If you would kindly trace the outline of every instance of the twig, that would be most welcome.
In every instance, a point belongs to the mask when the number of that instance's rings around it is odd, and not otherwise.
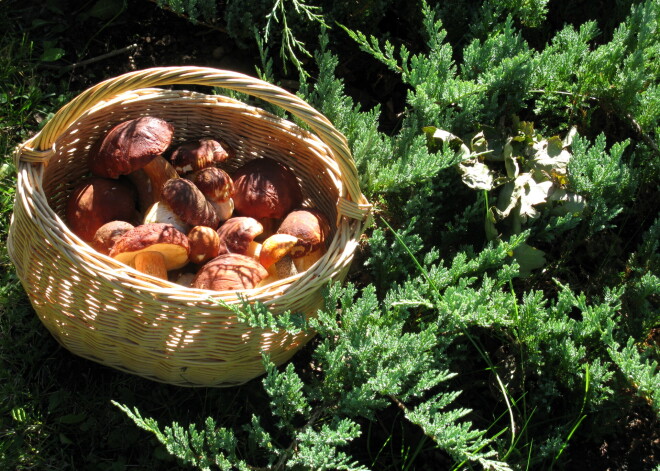
[[[136,50],[139,44],[133,44],[123,48],[114,50],[104,54],[91,58],[78,62],[65,66],[59,66],[47,64],[42,64],[41,67],[48,69],[61,71],[62,72],[68,72],[73,70],[76,68],[86,66],[90,64],[94,63],[119,55]]]
[[[656,155],[660,157],[660,148],[656,142],[646,133],[630,113],[625,113],[624,116],[633,130],[642,140],[645,143],[649,146]],[[603,106],[603,104],[599,98],[565,91],[561,91],[537,89],[534,89],[529,92],[536,93],[542,93],[547,94],[551,93],[569,96],[576,96],[596,102]]]
[[[70,71],[78,67],[82,67],[119,55],[129,52],[131,52],[138,48],[138,44],[133,44],[123,48],[114,50],[104,54],[72,64],[61,69],[66,72]]]
[[[567,96],[573,96],[582,98],[597,102],[600,100],[596,97],[576,93],[572,92],[556,90],[533,89],[529,91],[532,93],[549,94],[555,94]]]
[[[639,124],[629,112],[625,116],[629,121],[634,130],[639,134],[642,139],[654,152],[658,156],[660,156],[660,149],[655,141],[647,134],[643,130]]]
[[[290,456],[291,452],[296,450],[299,443],[299,441],[297,438],[293,438],[292,442],[282,454],[282,455],[276,464],[272,468],[272,470],[279,470],[285,465],[287,460]],[[322,409],[318,408],[312,415],[305,425],[298,430],[304,430],[312,427],[322,414]]]

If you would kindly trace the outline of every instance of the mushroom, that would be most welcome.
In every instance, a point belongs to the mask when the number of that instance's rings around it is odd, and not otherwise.
[[[121,220],[133,223],[139,221],[139,216],[135,206],[136,191],[128,182],[121,180],[116,180],[98,177],[91,178],[77,185],[67,200],[65,215],[70,230],[88,244],[92,241],[96,232],[103,224],[115,220]]]
[[[300,205],[303,199],[301,187],[294,173],[286,166],[279,162],[269,158],[262,158],[252,160],[240,167],[232,176],[234,183],[235,192],[233,197],[236,211],[239,215],[252,217],[260,221],[266,228],[274,225],[272,219],[279,220],[292,210]]]
[[[150,115],[122,122],[115,126],[90,149],[88,164],[90,169],[95,175],[108,178],[117,178],[121,175],[126,175],[142,168],[166,150],[171,143],[174,131],[173,125],[164,120]]]
[[[155,203],[149,210],[144,219],[144,223],[163,222],[175,225],[178,229],[185,233],[193,226],[200,225],[208,226],[214,229],[218,227],[220,221],[216,212],[211,204],[191,181],[181,178],[172,178],[165,183],[161,192],[161,200]]]
[[[163,186],[168,180],[180,177],[173,167],[163,156],[157,156],[152,161],[142,168],[127,175],[127,176],[137,190],[138,194],[138,208],[142,213],[146,213],[151,206],[160,200]]]
[[[214,166],[225,161],[233,156],[233,152],[229,146],[223,141],[209,138],[201,138],[201,139],[185,142],[175,149],[170,158],[173,166],[180,175],[184,175],[209,167]]]
[[[188,263],[190,249],[188,240],[185,234],[179,231],[173,225],[160,223],[152,223],[138,226],[124,234],[115,244],[110,252],[109,256],[121,262],[133,267],[140,272],[167,280],[167,272],[183,267]]]
[[[94,249],[103,254],[108,255],[118,239],[125,233],[134,228],[132,224],[124,221],[114,220],[103,225],[96,231],[91,244]]]
[[[320,259],[325,252],[325,246],[326,238],[330,231],[330,226],[324,214],[317,210],[313,209],[301,209],[290,212],[282,222],[277,232],[279,234],[287,234],[296,237],[298,240],[297,244],[291,249],[290,254],[294,261],[298,272],[302,272],[311,267],[314,263]]]
[[[196,264],[202,264],[209,260],[218,256],[220,248],[220,237],[216,230],[207,226],[196,226],[191,229],[187,235],[190,243],[190,261]]]
[[[282,279],[292,276],[298,273],[290,253],[291,249],[298,243],[298,238],[287,234],[274,234],[266,239],[262,244],[259,254],[259,262],[267,269],[269,276],[260,282],[260,286]]]
[[[263,232],[263,227],[255,218],[238,216],[229,219],[220,226],[217,231],[220,238],[220,247],[219,254],[234,253],[257,257],[256,252],[260,246],[254,239]]]
[[[165,181],[179,176],[172,165],[161,155],[170,145],[173,137],[174,127],[165,120],[151,116],[144,116],[138,118],[122,122],[112,128],[103,138],[98,140],[91,148],[88,158],[88,165],[94,175],[109,178],[117,178],[121,175],[128,175],[138,191],[139,208],[141,212],[145,212],[159,197],[161,189]]]
[[[217,291],[222,291],[246,289],[254,288],[260,281],[268,276],[267,270],[253,258],[245,255],[230,253],[219,256],[206,263],[199,271],[195,277],[192,284],[193,288],[205,289]]]
[[[220,221],[224,221],[228,219],[232,216],[234,209],[234,202],[232,198],[234,191],[234,186],[231,177],[223,170],[216,167],[208,167],[198,171],[193,174],[191,180],[211,203],[217,212]]]

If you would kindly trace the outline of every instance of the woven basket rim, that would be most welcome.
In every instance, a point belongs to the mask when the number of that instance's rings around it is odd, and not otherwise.
[[[288,360],[313,334],[308,332],[292,335],[248,326],[237,318],[234,308],[245,302],[261,302],[274,314],[284,311],[311,313],[322,301],[321,288],[331,280],[344,280],[366,227],[371,223],[371,206],[359,190],[358,177],[346,140],[325,117],[294,95],[267,83],[234,72],[192,67],[168,67],[135,72],[104,81],[82,93],[68,103],[36,134],[15,149],[15,157],[18,176],[15,201],[7,244],[9,255],[40,319],[63,346],[79,356],[156,381],[185,386],[231,386],[242,383],[262,373],[260,348],[267,349],[278,364]],[[168,100],[176,104],[183,98],[203,101],[204,106],[231,107],[254,114],[256,119],[278,123],[294,132],[308,153],[306,158],[325,170],[324,181],[338,185],[330,198],[319,199],[327,209],[337,195],[333,236],[324,256],[310,270],[259,288],[222,292],[190,288],[149,276],[98,252],[71,232],[49,203],[45,188],[45,174],[55,178],[66,161],[66,149],[58,149],[58,140],[69,143],[69,137],[86,125],[89,116],[119,107],[131,100],[147,103]],[[197,85],[225,85],[229,89],[254,95],[284,109],[310,127],[307,131],[293,122],[229,97],[162,88],[168,85],[181,85],[190,82]],[[139,317],[126,320],[117,310],[137,306]],[[103,305],[108,293],[135,304],[127,305],[121,300],[109,307]],[[178,329],[193,336],[195,344],[184,345]],[[91,294],[84,285],[78,286],[80,279],[92,279]],[[163,333],[150,331],[152,323],[163,324]],[[226,341],[230,335],[231,339],[222,349],[214,343]],[[50,291],[67,298],[63,301],[53,297]],[[83,311],[88,304],[94,306],[89,315]],[[49,168],[53,156],[60,159]],[[214,326],[200,333],[204,325]],[[51,290],[49,283],[59,283]],[[49,259],[42,262],[34,256]]]
[[[327,264],[326,256],[316,264],[316,268],[276,282],[265,287],[234,291],[216,291],[183,287],[173,282],[146,275],[105,255],[98,252],[70,231],[65,222],[46,203],[37,206],[44,217],[53,221],[56,234],[64,245],[70,248],[75,247],[76,256],[72,256],[72,261],[82,267],[86,267],[85,262],[93,261],[93,270],[99,274],[116,283],[132,285],[137,288],[150,290],[160,301],[171,302],[183,301],[188,302],[205,302],[225,304],[230,306],[241,304],[246,297],[251,301],[258,301],[268,305],[276,304],[290,290],[304,289],[307,284],[322,276],[324,270],[318,271]],[[201,99],[205,98],[219,101],[226,105],[253,112],[263,119],[280,124],[284,123],[293,131],[310,139],[321,140],[314,132],[303,128],[289,120],[275,115],[263,109],[224,95],[210,95],[195,91],[154,87],[142,87],[120,92],[111,96],[106,94],[103,99],[97,99],[88,108],[78,112],[76,120],[68,122],[66,129],[61,129],[52,144],[45,150],[35,150],[35,142],[41,142],[39,138],[47,131],[46,127],[17,147],[15,155],[19,167],[29,165],[29,171],[35,171],[34,163],[42,163],[47,166],[49,158],[57,152],[56,144],[59,137],[91,114],[120,102],[145,101],[161,98],[174,100],[184,98]],[[360,209],[365,215],[357,222],[338,213],[336,234],[328,248],[328,252],[337,245],[346,245],[346,258],[350,257],[354,251],[356,244],[340,240],[339,228],[343,226],[356,225],[361,228],[368,224],[370,205],[362,203]],[[326,162],[342,178],[335,160]],[[33,188],[29,193],[44,198],[41,188]],[[18,187],[27,181],[23,178],[19,178]],[[171,68],[156,68],[143,71],[169,69]],[[349,232],[364,232],[361,230],[349,229]]]

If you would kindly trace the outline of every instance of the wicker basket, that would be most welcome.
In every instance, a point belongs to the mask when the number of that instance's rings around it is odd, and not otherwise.
[[[344,280],[359,239],[369,221],[370,207],[359,188],[356,169],[345,139],[324,116],[297,97],[271,84],[234,72],[199,67],[165,67],[134,72],[109,79],[85,91],[61,109],[38,134],[18,147],[15,155],[18,172],[17,193],[7,246],[19,277],[39,318],[57,340],[69,351],[102,364],[153,380],[183,386],[229,386],[241,384],[263,373],[262,353],[267,353],[277,365],[285,362],[313,336],[313,331],[296,334],[251,328],[238,320],[227,306],[242,302],[237,293],[190,289],[140,273],[93,250],[67,228],[64,213],[67,197],[78,182],[89,175],[86,156],[90,145],[117,123],[147,114],[164,118],[175,126],[175,143],[205,135],[222,138],[237,151],[230,168],[264,155],[283,162],[292,168],[300,180],[307,205],[321,209],[333,223],[327,254],[308,271],[271,285],[242,292],[242,296],[265,303],[275,314],[287,310],[313,315],[322,304],[322,288],[330,280]],[[311,132],[259,109],[223,96],[157,88],[178,85],[218,87],[245,93],[275,105],[307,124]]]

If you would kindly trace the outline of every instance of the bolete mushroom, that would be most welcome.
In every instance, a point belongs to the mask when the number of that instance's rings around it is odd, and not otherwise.
[[[173,166],[179,174],[183,176],[205,168],[215,166],[232,157],[233,153],[231,149],[224,141],[208,138],[202,138],[197,140],[193,140],[185,142],[175,149],[170,158]]]
[[[296,237],[298,240],[297,244],[291,249],[290,254],[294,261],[298,272],[302,272],[308,269],[321,258],[325,251],[326,238],[330,231],[330,226],[324,214],[317,210],[313,209],[301,209],[290,212],[285,218],[277,231],[278,234],[287,234]]]
[[[172,141],[174,130],[173,126],[165,120],[151,116],[144,116],[117,124],[101,139],[96,142],[90,150],[88,158],[88,165],[94,175],[109,178],[117,178],[121,175],[128,175],[138,190],[140,212],[145,212],[153,203],[157,201],[164,182],[179,175],[168,161],[162,157],[163,152],[169,147]]]
[[[94,249],[103,254],[108,255],[119,238],[124,234],[134,228],[133,224],[124,221],[114,220],[103,225],[96,231],[91,244]]]
[[[219,291],[237,290],[254,288],[260,281],[268,276],[267,270],[253,258],[245,255],[230,253],[219,256],[206,263],[199,271],[193,280],[192,287],[195,288]]]
[[[76,186],[67,201],[65,212],[66,220],[70,230],[88,244],[92,241],[96,232],[103,224],[115,220],[121,220],[134,223],[139,220],[138,213],[136,209],[136,192],[129,182],[98,177],[92,177]]]
[[[263,232],[263,226],[255,219],[250,217],[238,216],[229,219],[220,226],[217,231],[220,238],[220,247],[219,254],[234,253],[256,257],[255,251],[261,246],[254,239]]]
[[[231,177],[223,170],[216,167],[208,167],[194,173],[191,177],[191,180],[211,203],[215,209],[220,221],[224,221],[228,219],[232,216],[234,209],[234,202],[232,198],[234,191],[234,186]]]
[[[269,276],[260,282],[260,286],[282,279],[292,276],[298,273],[293,260],[290,255],[291,250],[295,247],[298,242],[298,238],[288,234],[274,234],[263,241],[259,253],[259,262],[267,269]]]
[[[187,234],[190,245],[190,261],[196,264],[202,264],[218,256],[220,248],[220,237],[216,230],[207,226],[195,226]]]
[[[234,183],[234,200],[235,210],[238,215],[252,217],[260,221],[264,226],[269,227],[273,219],[278,220],[302,203],[303,197],[301,187],[293,171],[283,164],[270,158],[260,158],[249,161],[237,170],[232,176]]]
[[[214,229],[218,227],[220,221],[216,212],[211,204],[191,181],[181,178],[174,178],[169,180],[164,184],[161,194],[161,199],[151,207],[145,216],[145,223],[158,222],[163,222],[175,225],[186,234],[190,228],[197,225],[209,226]]]
[[[95,175],[108,178],[117,178],[121,175],[126,175],[144,167],[156,157],[160,155],[170,146],[174,132],[174,127],[165,120],[151,116],[145,116],[122,122],[115,126],[90,149],[88,160],[89,168]]]
[[[156,223],[139,225],[124,234],[115,244],[110,252],[109,256],[121,262],[133,267],[140,272],[167,280],[167,271],[181,268],[188,263],[190,248],[187,236],[170,224]]]

